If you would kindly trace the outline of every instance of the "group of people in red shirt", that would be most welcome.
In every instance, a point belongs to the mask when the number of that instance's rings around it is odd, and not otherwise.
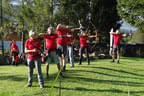
[[[62,72],[66,71],[66,56],[68,51],[69,55],[71,67],[74,67],[73,46],[72,43],[75,39],[75,37],[73,33],[71,33],[77,30],[83,30],[78,34],[80,41],[80,45],[79,54],[80,56],[79,61],[79,65],[81,65],[83,56],[82,55],[84,52],[85,51],[87,58],[87,62],[89,66],[90,62],[88,50],[88,44],[87,42],[88,38],[96,38],[98,37],[97,34],[95,35],[88,36],[84,29],[82,28],[75,28],[71,29],[67,26],[63,24],[58,24],[57,28],[56,29],[56,33],[54,33],[54,29],[55,28],[51,27],[48,28],[46,33],[39,33],[39,37],[40,36],[45,39],[45,52],[44,52],[47,56],[45,63],[46,63],[46,76],[48,79],[49,75],[49,64],[51,63],[52,59],[56,65],[57,63],[58,71],[60,72],[60,76],[63,77],[64,77],[62,73]],[[37,39],[37,36],[35,31],[34,30],[30,30],[29,33],[29,38],[25,43],[25,53],[27,53],[28,74],[28,82],[27,86],[30,87],[32,86],[33,76],[33,69],[34,67],[37,69],[38,79],[40,85],[40,89],[44,87],[44,82],[42,73],[41,68],[41,50],[40,50],[42,45],[39,39]],[[115,53],[117,53],[117,61],[119,64],[119,49],[120,39],[124,36],[126,36],[126,34],[120,34],[120,31],[118,30],[115,32],[110,32],[110,34],[113,34],[114,40],[113,53],[112,58],[113,56],[113,63],[115,58]],[[16,44],[15,43],[11,45],[12,51],[15,55],[13,56],[17,56],[16,52],[17,50]]]
[[[45,40],[46,44],[45,49],[45,53],[47,56],[45,63],[46,63],[46,76],[48,79],[49,75],[49,64],[51,63],[52,59],[56,65],[57,63],[58,71],[60,72],[60,76],[63,77],[61,70],[62,72],[66,71],[66,56],[68,51],[70,59],[71,67],[74,67],[74,63],[73,50],[72,43],[74,39],[75,41],[75,37],[72,32],[77,31],[75,30],[80,30],[80,28],[75,28],[71,29],[66,26],[63,24],[58,24],[57,28],[56,29],[56,33],[54,33],[54,31],[53,27],[50,27],[48,28],[46,33],[39,33],[39,36],[43,37]],[[32,30],[29,33],[29,39],[26,41],[25,46],[25,53],[29,54],[28,55],[27,59],[29,75],[28,76],[28,82],[27,86],[30,87],[32,86],[32,82],[33,78],[32,79],[33,73],[33,67],[35,66],[37,70],[38,75],[38,79],[40,86],[40,88],[42,88],[44,87],[44,83],[42,74],[41,69],[41,58],[40,60],[41,51],[38,49],[42,47],[41,46],[40,40],[36,38],[36,32]],[[88,54],[88,49],[87,38],[90,37],[98,37],[96,36],[87,36],[86,32],[83,30],[79,36],[80,40],[80,65],[82,61],[82,54],[85,49],[86,51],[86,52],[88,60],[88,64],[90,64],[90,62]]]

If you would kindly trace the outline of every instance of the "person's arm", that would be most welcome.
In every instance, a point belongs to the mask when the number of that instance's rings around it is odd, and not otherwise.
[[[128,35],[124,33],[124,34],[121,35],[124,37],[128,36]]]
[[[59,35],[57,36],[63,38],[68,37],[72,37],[72,35]]]
[[[130,36],[130,39],[132,39],[132,31],[130,31],[129,34],[122,34],[123,38],[124,37]]]
[[[72,32],[80,30],[80,28],[72,28],[71,30]]]
[[[39,33],[39,36],[45,36],[47,34],[45,33]]]
[[[96,31],[96,35],[91,35],[87,37],[92,38],[96,38],[97,41],[98,33]]]
[[[115,34],[113,35],[117,34],[114,32],[110,32],[110,34]]]
[[[91,38],[96,38],[98,36],[94,35],[91,35],[87,37]]]
[[[25,49],[25,53],[36,52],[36,49],[30,50],[29,51],[26,47]]]

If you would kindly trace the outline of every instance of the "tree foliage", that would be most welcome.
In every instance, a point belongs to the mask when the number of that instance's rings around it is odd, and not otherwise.
[[[96,31],[98,31],[98,34],[101,35],[105,42],[106,41],[107,41],[109,37],[109,33],[108,33],[113,26],[116,25],[117,21],[121,20],[117,13],[117,9],[116,8],[117,4],[116,0],[60,0],[60,5],[59,10],[56,14],[56,20],[60,22],[60,20],[57,20],[63,18],[66,23],[74,26],[78,26],[77,18],[72,11],[73,9],[76,10],[80,17],[80,19],[85,27],[89,27],[89,30],[90,34],[95,34]]]
[[[132,25],[137,27],[138,28],[133,37],[133,42],[140,43],[144,43],[144,37],[143,39],[144,33],[144,0],[118,0],[118,6],[117,8],[119,13],[121,17],[122,18],[128,23]]]
[[[119,20],[121,20],[119,16],[118,15],[117,10],[116,8],[117,4],[116,0],[91,0],[91,8],[92,20],[91,18],[92,23],[96,26],[96,28],[101,36],[103,37],[104,41],[108,41],[109,39],[109,33],[110,29],[116,25]]]
[[[144,0],[117,0],[118,2],[118,7],[117,8],[121,17],[122,18],[128,23],[134,26],[138,27],[142,27],[143,29],[144,23]]]
[[[10,12],[8,12],[7,16],[11,16],[12,20],[18,24],[18,28],[22,29],[24,25],[26,30],[33,29],[37,30],[39,32],[43,32],[50,24],[54,24],[56,25],[59,23],[63,22],[69,25],[76,27],[78,27],[78,16],[77,18],[73,11],[74,9],[78,14],[83,25],[89,29],[90,34],[96,33],[94,32],[98,31],[101,36],[106,40],[105,38],[109,37],[109,33],[108,33],[111,27],[116,24],[116,22],[120,20],[119,15],[118,17],[116,7],[117,3],[116,0],[15,0],[19,2],[19,7],[14,9],[11,5],[10,8],[11,8]],[[10,1],[12,0],[7,0]],[[55,8],[57,7],[58,9]]]
[[[51,23],[49,22],[50,20],[50,0],[30,0],[32,1],[26,0],[22,0],[24,1],[20,3],[20,7],[19,14],[17,14],[17,18],[19,25],[23,25],[24,24],[26,28],[30,30],[30,29],[34,29],[38,31],[44,31],[44,26],[47,25],[47,26]]]

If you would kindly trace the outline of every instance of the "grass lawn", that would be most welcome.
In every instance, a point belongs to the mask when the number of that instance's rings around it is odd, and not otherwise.
[[[60,79],[58,79],[54,87],[53,92],[51,96],[60,96],[59,93],[60,91],[62,96],[144,96],[144,59],[142,58],[138,58],[122,57],[120,63],[121,64],[111,63],[110,64],[111,59],[103,59],[91,61],[91,65],[87,65],[85,61],[82,65],[78,65],[78,63],[75,63],[75,68],[70,68],[69,64],[67,64],[67,70],[69,70],[64,73],[65,78],[60,80]],[[0,96],[49,96],[49,94],[52,84],[56,77],[57,73],[57,68],[54,64],[50,66],[50,78],[46,80],[45,71],[45,66],[43,63],[42,68],[46,88],[40,89],[39,86],[36,75],[36,71],[34,71],[34,79],[33,86],[30,88],[24,87],[27,83],[27,67],[23,65],[20,65],[16,67],[8,65],[9,66],[0,66]],[[60,82],[61,80],[61,92],[60,90]]]

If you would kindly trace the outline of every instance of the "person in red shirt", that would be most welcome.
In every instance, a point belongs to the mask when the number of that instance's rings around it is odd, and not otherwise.
[[[37,71],[39,84],[40,84],[40,88],[44,88],[44,84],[41,68],[41,58],[40,60],[41,56],[40,49],[38,48],[41,48],[41,44],[39,39],[36,38],[36,32],[34,30],[30,30],[29,34],[29,38],[30,39],[26,40],[25,45],[25,53],[29,54],[28,55],[27,57],[28,69],[28,82],[27,87],[31,87],[32,86],[33,76],[33,71],[34,65]]]
[[[94,35],[88,36],[84,30],[82,30],[81,34],[79,36],[80,40],[80,44],[79,55],[80,55],[79,64],[80,66],[82,64],[82,60],[83,56],[82,55],[84,52],[85,51],[87,58],[88,66],[90,63],[89,56],[88,47],[88,43],[87,42],[88,38],[97,38],[97,35]]]
[[[56,49],[57,51],[56,46],[57,46],[56,41],[58,37],[58,35],[52,32],[54,32],[54,31],[53,27],[49,27],[47,31],[47,33],[40,33],[39,35],[43,37],[45,39],[46,45],[46,53],[48,56],[46,59],[46,76],[48,79],[49,75],[48,73],[49,69],[49,64],[51,63],[51,59],[54,60],[55,64],[57,64],[58,70],[59,72],[60,70],[60,65],[58,55],[56,53]],[[62,72],[60,72],[60,76],[63,77],[64,77],[62,74]]]
[[[59,56],[60,60],[60,65],[63,66],[62,72],[63,71],[67,70],[66,69],[66,60],[65,60],[67,52],[67,39],[68,41],[67,37],[71,37],[71,35],[68,35],[68,32],[72,31],[79,30],[79,28],[74,28],[70,30],[68,26],[66,26],[63,24],[58,24],[56,30],[57,36],[58,34],[57,45],[57,52]]]
[[[19,50],[18,46],[16,45],[16,41],[14,40],[12,40],[10,48],[11,48],[10,57],[12,56],[12,65],[13,65],[17,66],[18,62],[18,58]]]
[[[69,34],[68,32],[68,35],[72,35],[72,37],[68,37],[67,40],[67,44],[68,54],[67,54],[69,58],[71,66],[72,67],[74,67],[74,62],[73,49],[73,43],[75,39],[75,38],[74,34]]]
[[[120,49],[120,42],[121,38],[127,36],[127,34],[121,34],[119,29],[117,29],[116,32],[111,32],[109,33],[113,35],[113,45],[112,58],[112,62],[116,61],[115,60],[116,55],[117,57],[117,63],[119,63],[120,55],[119,53]],[[132,35],[131,31],[129,35],[131,36]]]

